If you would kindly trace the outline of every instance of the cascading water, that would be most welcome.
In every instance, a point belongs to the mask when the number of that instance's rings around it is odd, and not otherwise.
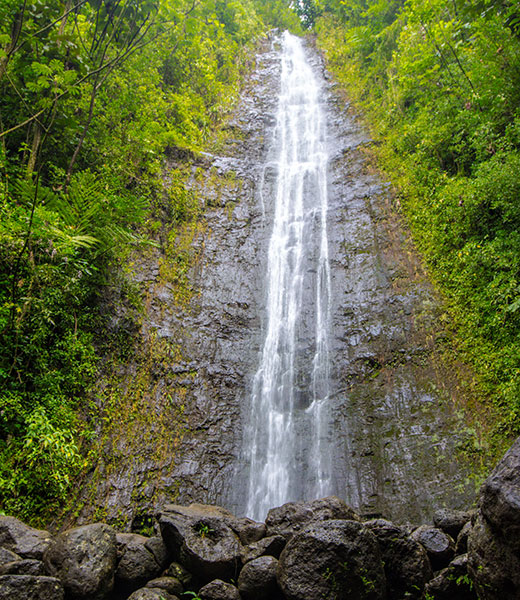
[[[330,317],[331,288],[327,233],[327,156],[325,146],[325,123],[320,104],[320,89],[312,70],[306,59],[300,40],[286,32],[283,37],[281,87],[275,134],[277,177],[275,189],[273,227],[268,251],[266,324],[259,365],[252,385],[250,422],[246,431],[245,454],[250,466],[246,515],[258,519],[265,518],[268,509],[291,500],[319,497],[331,492],[331,454],[328,444],[330,418],[327,400],[330,394],[328,333]]]

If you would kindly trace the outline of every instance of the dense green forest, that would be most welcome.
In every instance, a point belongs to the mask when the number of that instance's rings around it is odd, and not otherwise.
[[[255,45],[271,26],[315,33],[331,70],[369,126],[377,143],[370,150],[396,187],[395,206],[402,211],[435,282],[447,300],[456,341],[455,352],[474,368],[477,390],[499,408],[498,436],[520,432],[520,73],[520,13],[516,4],[503,0],[300,0],[33,0],[0,0],[0,509],[28,519],[44,517],[63,504],[74,478],[87,466],[80,447],[90,434],[88,397],[107,346],[119,342],[110,338],[102,298],[113,287],[133,294],[121,267],[134,248],[155,244],[159,211],[176,224],[196,217],[198,209],[179,181],[165,194],[162,179],[164,153],[190,157],[205,149],[231,110],[253,58]]]
[[[326,54],[328,65],[368,124],[377,145],[370,150],[396,187],[395,203],[404,215],[433,278],[447,300],[457,347],[447,349],[473,366],[477,393],[493,402],[498,415],[493,434],[501,438],[520,433],[520,11],[517,3],[499,0],[324,0],[306,3],[307,24],[315,26],[319,45]]]
[[[64,500],[74,478],[87,464],[79,448],[89,434],[87,392],[98,375],[99,360],[110,340],[100,299],[107,290],[117,285],[124,291],[125,277],[121,265],[132,248],[152,243],[159,210],[165,211],[173,223],[192,218],[194,209],[180,182],[164,194],[161,177],[165,152],[188,156],[203,150],[233,105],[253,56],[256,41],[272,26],[299,28],[299,19],[283,0],[0,0],[0,508],[28,519],[52,513]]]

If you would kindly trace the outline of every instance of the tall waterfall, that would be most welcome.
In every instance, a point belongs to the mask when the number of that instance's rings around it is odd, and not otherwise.
[[[320,104],[320,87],[306,58],[300,40],[286,32],[283,37],[281,87],[274,141],[276,154],[277,178],[273,203],[274,216],[268,254],[266,281],[266,320],[262,350],[252,387],[250,419],[246,433],[245,454],[250,466],[246,515],[263,520],[269,508],[291,500],[314,498],[331,493],[331,455],[328,442],[330,419],[328,404],[330,377],[328,338],[331,289],[327,233],[327,157],[325,145],[325,123]]]

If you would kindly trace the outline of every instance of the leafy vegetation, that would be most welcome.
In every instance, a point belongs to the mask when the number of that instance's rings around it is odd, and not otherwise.
[[[133,0],[0,0],[0,507],[5,511],[32,520],[50,513],[63,503],[72,480],[86,465],[80,448],[89,434],[87,393],[99,372],[99,363],[103,348],[97,332],[106,330],[105,317],[100,310],[100,296],[123,278],[122,263],[133,245],[150,244],[165,215],[181,233],[169,235],[167,255],[177,258],[178,268],[168,265],[168,277],[182,286],[188,253],[175,245],[197,227],[183,228],[185,223],[196,221],[200,212],[195,199],[182,187],[183,175],[174,173],[166,202],[161,181],[164,152],[181,157],[199,152],[233,104],[250,59],[252,45],[265,29],[276,25],[300,27],[286,0]]]
[[[397,188],[396,202],[406,216],[418,245],[439,287],[447,298],[456,323],[461,354],[474,365],[482,394],[492,398],[503,416],[496,431],[508,435],[520,433],[520,202],[520,14],[517,4],[503,0],[406,0],[321,0],[317,2],[305,1],[315,7],[317,37],[332,69],[356,105],[362,109],[378,143],[375,152]]]

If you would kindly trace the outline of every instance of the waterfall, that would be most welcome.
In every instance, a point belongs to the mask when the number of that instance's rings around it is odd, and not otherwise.
[[[331,288],[327,233],[327,163],[325,122],[320,105],[320,88],[306,57],[300,40],[286,32],[283,37],[281,64],[281,87],[274,138],[277,174],[273,204],[273,221],[268,253],[266,280],[266,311],[263,344],[252,386],[250,418],[246,428],[244,446],[245,461],[250,464],[246,515],[264,520],[268,509],[291,500],[314,498],[331,493],[331,453],[329,446],[330,413],[327,400],[330,394],[329,333]]]

